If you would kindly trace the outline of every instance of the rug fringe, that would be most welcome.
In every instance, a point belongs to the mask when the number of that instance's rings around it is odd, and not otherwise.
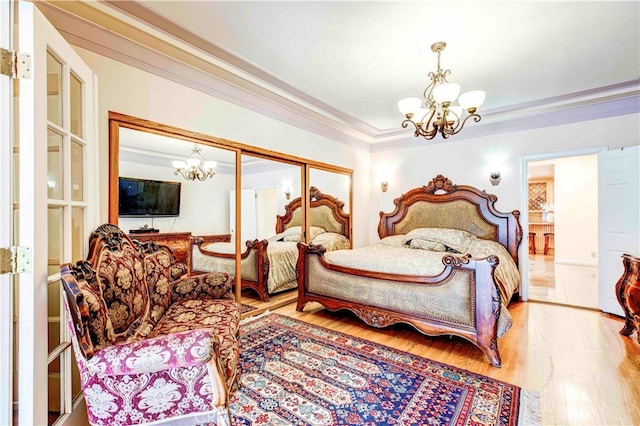
[[[527,426],[529,425],[536,426],[541,424],[540,393],[532,390],[522,389],[520,395],[520,406],[518,422],[518,426]]]
[[[266,316],[272,313],[269,309],[257,315],[251,316],[246,317],[241,320],[239,324],[242,325],[248,323]]]

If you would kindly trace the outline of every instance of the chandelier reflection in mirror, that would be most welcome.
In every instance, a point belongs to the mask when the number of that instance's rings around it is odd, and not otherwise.
[[[446,46],[446,42],[438,42],[431,45],[431,50],[437,54],[437,71],[428,73],[430,82],[423,94],[423,99],[417,98],[409,98],[401,100],[398,104],[399,110],[406,118],[402,123],[402,128],[407,128],[411,123],[415,128],[414,137],[422,136],[429,141],[439,134],[445,139],[460,132],[469,119],[479,122],[481,117],[476,111],[485,100],[485,91],[476,90],[464,93],[458,97],[460,90],[460,86],[447,80],[450,70],[442,70],[440,63],[440,53]],[[458,99],[459,106],[452,104]]]
[[[203,181],[214,176],[215,174],[215,167],[217,166],[217,162],[213,161],[205,161],[201,153],[202,149],[196,144],[195,144],[190,155],[184,160],[175,160],[171,163],[175,169],[174,175],[180,174],[187,180],[195,181],[196,180]]]

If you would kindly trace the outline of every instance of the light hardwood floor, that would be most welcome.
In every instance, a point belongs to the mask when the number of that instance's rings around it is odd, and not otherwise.
[[[630,338],[617,334],[623,323],[622,319],[590,310],[541,303],[521,302],[510,305],[514,325],[498,343],[503,365],[500,369],[490,366],[479,349],[462,339],[446,337],[426,337],[408,326],[396,325],[383,329],[369,327],[347,311],[332,313],[316,303],[309,303],[303,312],[295,312],[295,304],[286,305],[274,311],[275,312],[402,350],[540,392],[542,425],[640,425],[640,347],[635,334]]]
[[[598,273],[597,266],[578,265],[555,263],[553,255],[535,254],[529,254],[529,299],[534,300],[597,309],[598,305]]]

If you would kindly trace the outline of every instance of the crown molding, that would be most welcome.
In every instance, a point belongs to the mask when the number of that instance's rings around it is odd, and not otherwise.
[[[84,3],[74,2],[47,3],[37,2],[39,8],[62,35],[71,44],[175,82],[294,126],[366,151],[374,140],[374,133],[369,129],[362,130],[330,112],[295,97],[242,72],[223,66],[214,58],[205,59],[184,48],[171,43],[169,37],[154,37],[141,30],[143,23],[135,27],[108,14]]]
[[[464,131],[449,139],[438,137],[428,141],[420,137],[414,137],[412,132],[404,129],[404,138],[398,138],[392,137],[371,146],[370,152],[382,152],[412,147],[472,139],[500,134],[557,126],[630,114],[640,114],[640,79],[578,94],[570,94],[557,97],[546,102],[540,101],[515,105],[507,109],[493,110],[483,113],[481,123],[465,127]]]
[[[367,152],[378,152],[424,145],[424,139],[414,137],[411,131],[400,127],[400,118],[397,129],[378,129],[301,91],[246,60],[190,32],[178,24],[135,1],[67,2],[49,2],[37,0],[36,4],[69,43],[269,117]],[[483,111],[481,123],[475,124],[456,136],[454,140],[464,140],[501,133],[521,131],[613,116],[640,112],[640,79],[609,86]],[[437,138],[427,142],[431,144],[451,141]]]

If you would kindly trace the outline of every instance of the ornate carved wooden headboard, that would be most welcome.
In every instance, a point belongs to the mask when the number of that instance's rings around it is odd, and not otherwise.
[[[328,232],[333,232],[341,234],[349,238],[350,236],[351,221],[350,214],[343,211],[344,203],[331,195],[323,194],[317,187],[310,187],[310,222],[311,226],[318,226],[323,228]],[[280,233],[290,227],[301,225],[301,198],[299,197],[290,202],[285,208],[285,214],[281,216],[277,216],[276,225],[276,233]]]
[[[392,235],[405,234],[416,228],[448,228],[464,230],[473,234],[480,238],[493,240],[502,243],[508,250],[517,264],[518,260],[518,249],[523,233],[519,220],[520,213],[517,209],[509,213],[502,213],[495,209],[496,196],[470,186],[460,185],[455,185],[447,178],[442,175],[438,175],[425,186],[413,189],[394,200],[395,208],[393,212],[389,213],[380,212],[380,221],[378,227],[378,233],[381,238]]]

